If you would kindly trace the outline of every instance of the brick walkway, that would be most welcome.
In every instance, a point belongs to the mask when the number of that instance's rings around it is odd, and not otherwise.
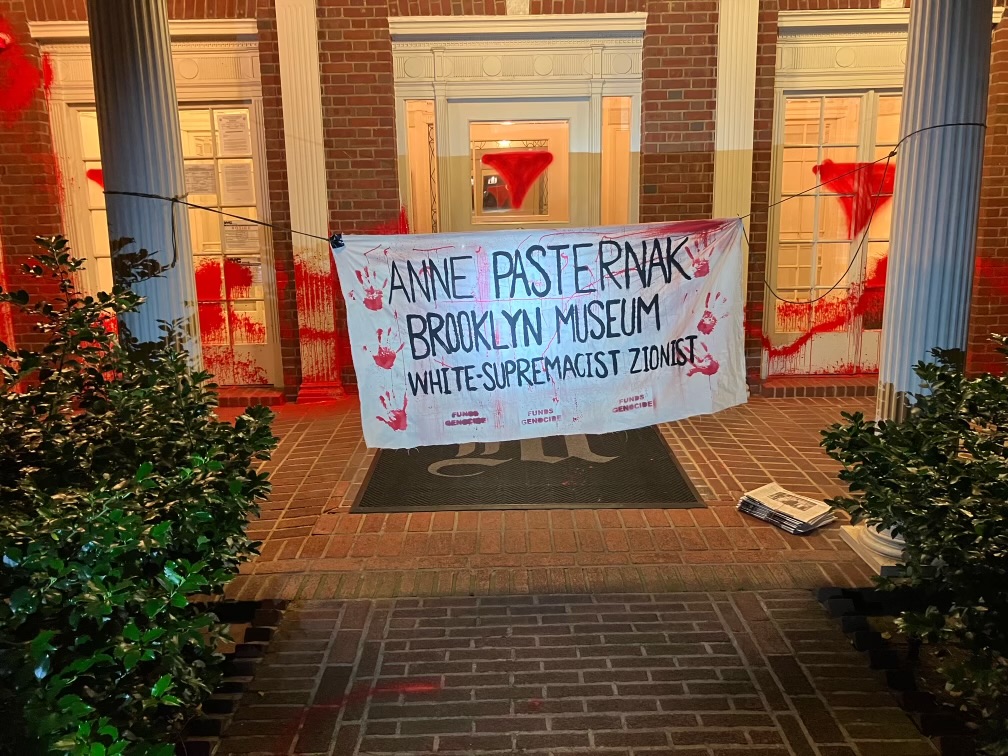
[[[626,756],[697,754],[712,756],[925,756],[935,753],[895,704],[877,673],[873,673],[806,591],[768,591],[736,593],[628,594],[393,599],[297,602],[288,612],[217,754],[491,754]]]
[[[756,397],[747,404],[710,416],[664,425],[661,430],[708,505],[704,510],[557,510],[350,515],[348,509],[373,457],[361,438],[358,407],[352,402],[328,405],[280,407],[275,428],[282,440],[271,464],[274,493],[250,532],[264,543],[261,556],[230,586],[232,598],[373,598],[398,596],[704,590],[779,589],[866,585],[867,569],[840,540],[838,524],[806,537],[793,537],[738,514],[733,508],[740,492],[774,480],[801,493],[823,498],[843,492],[835,477],[836,465],[818,448],[820,430],[839,419],[840,410],[872,411],[872,400],[861,398],[811,398],[769,399]]]

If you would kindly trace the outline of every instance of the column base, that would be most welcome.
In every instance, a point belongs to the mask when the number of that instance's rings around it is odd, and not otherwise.
[[[902,556],[902,542],[876,531],[872,532],[866,525],[846,525],[841,527],[841,539],[851,547],[854,551],[874,572],[882,577],[898,577],[903,571],[897,566]]]
[[[313,403],[331,401],[346,398],[347,394],[341,382],[304,382],[299,388],[297,396],[297,403]]]

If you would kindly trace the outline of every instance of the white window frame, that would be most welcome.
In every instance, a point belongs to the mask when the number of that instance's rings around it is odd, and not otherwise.
[[[169,28],[177,97],[181,107],[247,107],[258,128],[252,136],[259,218],[269,223],[270,209],[263,122],[263,102],[259,63],[257,23],[255,19],[169,20]],[[89,260],[96,259],[88,209],[86,181],[73,180],[85,160],[81,152],[75,111],[82,108],[94,108],[95,102],[91,57],[87,22],[34,22],[29,25],[31,35],[51,61],[56,76],[49,94],[50,118],[54,148],[64,180],[62,210],[65,232],[79,257]],[[262,281],[270,330],[275,336],[265,368],[274,385],[282,385],[280,335],[272,236],[269,228],[263,228]],[[97,274],[85,266],[84,277],[76,283],[91,294],[97,289]]]

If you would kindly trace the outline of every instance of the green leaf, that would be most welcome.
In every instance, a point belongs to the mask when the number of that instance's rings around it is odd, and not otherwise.
[[[91,747],[89,752],[90,756],[106,756],[106,749],[104,745],[100,743],[93,743]]]
[[[36,679],[41,680],[45,678],[49,674],[50,668],[50,657],[47,655],[40,660],[34,670],[34,675]]]
[[[130,641],[137,642],[141,640],[140,632],[135,623],[132,622],[123,628],[123,637]]]
[[[152,688],[151,693],[154,698],[161,698],[171,685],[172,683],[172,677],[166,673],[165,675],[161,676]]]

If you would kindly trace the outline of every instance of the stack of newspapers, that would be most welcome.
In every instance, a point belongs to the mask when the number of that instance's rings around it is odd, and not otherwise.
[[[737,505],[739,511],[753,516],[770,523],[792,534],[804,535],[835,520],[831,512],[831,507],[823,502],[792,493],[775,484],[771,483],[744,494]]]

